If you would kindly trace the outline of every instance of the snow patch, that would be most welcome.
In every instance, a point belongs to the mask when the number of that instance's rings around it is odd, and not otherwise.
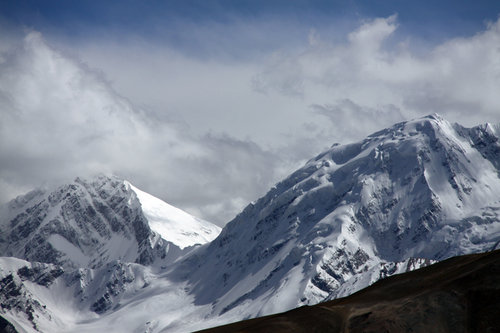
[[[195,217],[178,208],[175,207],[137,188],[127,181],[124,183],[131,188],[135,193],[141,204],[143,212],[149,223],[151,229],[161,235],[162,238],[178,246],[182,249],[193,245],[209,243],[219,235],[221,228],[213,224]]]
[[[89,263],[89,257],[85,256],[85,254],[77,247],[71,243],[62,236],[58,234],[53,234],[49,236],[48,241],[57,251],[61,252],[69,258],[72,262],[76,263],[80,267],[86,267]]]

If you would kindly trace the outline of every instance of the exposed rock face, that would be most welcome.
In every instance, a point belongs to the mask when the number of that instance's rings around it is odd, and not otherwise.
[[[265,196],[249,206],[223,229],[219,237],[189,262],[189,267],[199,265],[199,269],[188,274],[193,287],[192,292],[199,304],[213,303],[214,313],[224,313],[248,302],[261,302],[261,313],[268,313],[343,296],[368,285],[391,272],[404,272],[408,267],[417,268],[429,264],[428,260],[410,258],[423,258],[438,260],[461,254],[490,250],[500,239],[499,127],[489,125],[468,129],[451,124],[436,114],[424,118],[397,124],[391,128],[373,134],[362,141],[347,145],[336,145],[318,156],[271,189]]]
[[[9,313],[19,315],[29,324],[29,327],[37,331],[39,328],[37,324],[38,318],[42,316],[50,317],[46,309],[46,306],[40,303],[25,286],[24,281],[28,280],[40,285],[47,287],[58,277],[63,274],[63,270],[59,267],[55,267],[52,265],[40,264],[32,265],[19,268],[18,272],[13,272],[0,277],[0,303],[1,313]]]
[[[493,252],[452,258],[428,267],[382,280],[359,292],[348,297],[312,306],[303,307],[284,313],[255,319],[202,331],[206,333],[241,332],[339,332],[391,332],[496,332],[500,326],[500,301],[500,250]]]
[[[0,224],[0,254],[53,264],[34,264],[11,258],[0,258],[0,276],[5,294],[5,318],[26,330],[57,331],[65,332],[121,330],[185,332],[215,324],[268,314],[349,295],[385,277],[413,270],[456,255],[485,251],[499,247],[500,241],[499,126],[486,125],[467,129],[434,115],[398,124],[371,135],[362,141],[347,145],[336,145],[318,156],[271,189],[265,196],[248,206],[211,242],[219,232],[218,228],[193,217],[117,179],[102,176],[90,181],[78,180],[51,192],[35,191],[11,202],[7,216]],[[371,314],[352,313],[353,327],[362,327]],[[388,308],[384,311],[405,311],[404,303],[401,308]],[[433,305],[440,298],[427,298]],[[443,302],[454,303],[454,299],[443,298]]]
[[[54,330],[47,323],[59,322],[62,326],[62,331],[66,330],[64,320],[61,324],[61,316],[81,311],[91,311],[95,314],[103,314],[112,310],[112,306],[118,307],[121,299],[147,287],[151,278],[148,269],[141,264],[124,263],[116,261],[105,265],[97,269],[81,268],[76,270],[63,268],[54,264],[30,263],[23,260],[12,258],[0,258],[0,313],[6,314],[15,319],[18,326],[28,330],[47,332]],[[54,299],[64,305],[59,308],[50,303],[43,304],[48,301],[53,302]]]
[[[12,201],[0,211],[0,313],[25,331],[68,331],[64,318],[68,314],[72,317],[81,312],[87,321],[98,315],[106,315],[120,307],[120,300],[130,294],[134,295],[148,286],[152,270],[161,271],[171,265],[175,260],[217,236],[221,228],[196,218],[134,187],[129,183],[114,177],[99,176],[89,180],[78,178],[72,183],[61,186],[54,190],[35,190]]]
[[[165,258],[167,254],[167,242],[151,230],[141,208],[141,204],[129,186],[121,180],[104,176],[100,176],[88,181],[77,178],[74,183],[62,186],[51,192],[37,190],[13,201],[9,206],[10,219],[4,221],[1,254],[5,256],[12,256],[34,262],[52,263],[74,268],[81,267],[97,268],[113,260],[119,260],[149,265],[159,258]]]

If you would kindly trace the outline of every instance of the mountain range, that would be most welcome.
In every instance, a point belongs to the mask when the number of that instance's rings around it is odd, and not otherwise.
[[[347,296],[385,277],[423,267],[454,256],[488,251],[498,247],[500,240],[500,126],[488,124],[470,128],[450,123],[437,114],[400,123],[371,135],[359,142],[343,145],[335,144],[273,187],[266,195],[250,204],[221,230],[217,226],[194,217],[136,188],[127,181],[102,175],[90,180],[79,179],[53,190],[36,190],[15,199],[0,209],[0,314],[20,331],[63,332],[125,331],[130,332],[185,332],[278,312]]]

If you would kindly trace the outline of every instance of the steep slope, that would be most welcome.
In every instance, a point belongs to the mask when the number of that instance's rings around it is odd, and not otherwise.
[[[500,241],[499,126],[486,125],[469,129],[451,124],[436,114],[424,118],[397,124],[391,128],[373,134],[361,142],[347,145],[336,145],[310,161],[306,165],[278,184],[262,198],[251,204],[225,227],[217,239],[191,256],[178,270],[179,278],[188,278],[197,305],[211,305],[213,315],[238,312],[241,317],[267,314],[346,295],[372,283],[399,267],[399,271],[428,265],[429,261],[410,258],[445,259],[452,256],[489,250]]]
[[[211,223],[195,217],[147,193],[140,190],[129,183],[125,182],[135,193],[141,204],[141,207],[151,229],[161,235],[162,238],[174,244],[182,249],[199,244],[204,244],[209,242],[216,238],[220,232],[221,228]]]
[[[181,310],[175,318],[181,317],[193,301],[183,291],[182,284],[171,282],[163,276],[167,268],[177,259],[216,237],[220,231],[219,227],[194,217],[138,189],[126,181],[101,175],[90,180],[78,178],[72,183],[61,186],[54,191],[36,190],[15,199],[1,210],[0,254],[6,257],[0,257],[0,314],[22,332],[76,332],[150,330],[152,318],[161,316],[168,308],[164,304],[172,304],[171,311]],[[169,325],[169,317],[158,321],[155,327]],[[117,325],[115,313],[120,318],[121,325]]]
[[[205,330],[204,333],[247,332],[350,332],[496,332],[500,326],[500,301],[500,250],[493,252],[456,257],[419,270],[391,277],[378,282],[368,288],[348,297],[308,307],[303,307],[284,313]]]
[[[434,115],[394,125],[355,144],[333,146],[271,189],[265,196],[249,206],[223,229],[217,239],[199,246],[190,246],[212,239],[219,230],[158,201],[123,181],[103,177],[90,181],[79,180],[54,192],[33,192],[12,202],[2,228],[1,253],[33,261],[43,261],[57,265],[29,263],[19,259],[5,258],[0,259],[0,281],[7,296],[12,292],[14,296],[2,301],[1,315],[17,327],[30,331],[34,324],[42,331],[59,332],[130,331],[145,332],[183,332],[280,311],[348,295],[385,277],[419,268],[455,255],[485,251],[498,247],[500,240],[500,127],[490,125],[465,128]],[[46,285],[36,282],[47,280],[54,280]]]
[[[51,264],[31,263],[15,258],[0,258],[0,300],[2,316],[13,324],[20,332],[67,332],[100,331],[104,329],[108,331],[123,332],[134,330],[144,331],[146,322],[151,321],[153,315],[158,315],[163,309],[159,308],[155,311],[124,311],[131,322],[123,319],[124,325],[117,324],[115,319],[110,323],[102,323],[108,315],[112,315],[131,303],[139,302],[147,306],[148,299],[153,297],[156,292],[170,295],[167,299],[177,304],[183,304],[173,295],[165,292],[163,285],[169,281],[157,281],[158,277],[153,269],[139,264],[121,262],[117,261],[106,264],[96,269],[71,269]],[[93,326],[95,321],[99,322],[97,328]]]
[[[39,262],[52,263],[74,268],[83,267],[96,268],[115,260],[138,263],[148,265],[157,261],[165,264],[174,260],[181,254],[196,244],[202,244],[216,237],[220,229],[212,224],[195,218],[134,187],[128,182],[105,176],[99,176],[91,180],[77,178],[73,183],[62,186],[53,191],[35,190],[10,202],[6,208],[2,210],[0,250],[0,254]]]

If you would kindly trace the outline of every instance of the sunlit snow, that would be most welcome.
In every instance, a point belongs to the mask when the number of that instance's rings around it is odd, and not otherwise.
[[[131,188],[136,194],[141,204],[143,212],[147,219],[152,230],[160,234],[162,238],[173,243],[182,249],[186,247],[198,244],[203,244],[211,241],[217,237],[221,229],[215,225],[195,217],[187,213],[180,209],[170,205],[163,201],[147,193],[142,191],[125,180],[125,184]]]

